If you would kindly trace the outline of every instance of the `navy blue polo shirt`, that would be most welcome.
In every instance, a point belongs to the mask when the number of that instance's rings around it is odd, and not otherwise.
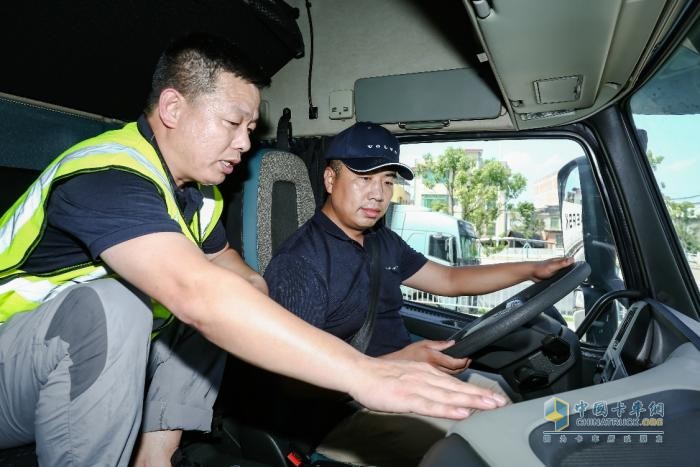
[[[143,235],[160,232],[182,232],[180,225],[170,217],[165,202],[154,183],[138,175],[121,170],[111,169],[102,171],[77,175],[55,185],[47,201],[45,231],[39,242],[22,266],[22,270],[34,274],[53,271],[62,268],[96,261],[102,252],[112,246]],[[188,224],[203,202],[203,197],[194,183],[178,189],[170,175],[171,184],[181,211]],[[203,244],[202,249],[205,253],[216,253],[226,246],[226,234],[220,219],[214,230]],[[138,122],[139,131],[154,147],[160,155],[153,133],[145,118],[141,117]]]
[[[348,341],[353,337],[363,324],[369,306],[370,288],[369,255],[361,245],[350,238],[319,209],[313,217],[285,241],[266,269],[265,275],[271,298],[309,323]],[[411,248],[395,233],[382,225],[367,231],[364,237],[373,236],[378,246],[380,266],[380,290],[374,332],[366,353],[372,356],[378,356],[401,349],[410,343],[410,336],[399,313],[403,300],[400,289],[401,283],[417,272],[428,261],[425,257]]]

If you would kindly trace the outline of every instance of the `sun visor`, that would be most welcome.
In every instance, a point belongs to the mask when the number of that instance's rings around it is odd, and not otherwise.
[[[497,118],[500,114],[502,105],[499,99],[474,70],[469,68],[456,69],[397,75],[392,75],[357,79],[354,89],[357,121],[369,121],[377,123],[398,123],[488,119]]]

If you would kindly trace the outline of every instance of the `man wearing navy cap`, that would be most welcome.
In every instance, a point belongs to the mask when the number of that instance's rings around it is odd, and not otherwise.
[[[378,222],[385,214],[392,196],[397,174],[408,180],[414,178],[411,169],[399,161],[399,142],[387,129],[373,123],[359,122],[335,136],[325,154],[328,164],[324,173],[324,183],[328,196],[322,208],[283,244],[266,269],[265,276],[272,298],[308,322],[349,342],[370,356],[426,362],[449,374],[459,374],[467,368],[470,360],[452,358],[440,352],[455,342],[423,340],[413,343],[399,313],[403,300],[400,288],[401,284],[442,296],[477,295],[499,290],[523,281],[548,278],[561,268],[572,264],[570,257],[537,262],[510,263],[484,266],[448,267],[432,262],[406,244],[397,234]],[[439,420],[406,416],[396,416],[361,410],[341,421],[322,442],[317,451],[337,460],[378,465],[415,465],[430,446],[444,435],[449,425]],[[379,289],[373,326],[366,342],[360,337],[365,331],[371,292],[369,244],[377,251],[375,258],[379,265]]]

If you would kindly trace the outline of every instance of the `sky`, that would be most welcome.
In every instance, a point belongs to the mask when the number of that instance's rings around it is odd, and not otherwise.
[[[664,157],[656,172],[657,180],[666,184],[661,190],[674,200],[684,199],[693,202],[700,202],[700,143],[697,138],[700,133],[700,115],[669,115],[663,116],[637,115],[633,118],[638,128],[646,129],[648,136],[648,147],[655,155]]]

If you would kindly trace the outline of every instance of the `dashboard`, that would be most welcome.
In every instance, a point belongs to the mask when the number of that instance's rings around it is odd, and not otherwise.
[[[697,441],[700,437],[700,425],[696,422],[700,414],[700,323],[654,300],[648,299],[631,304],[628,312],[597,366],[596,384],[521,402],[497,410],[480,412],[467,419],[455,423],[448,436],[433,446],[421,463],[421,467],[541,465],[572,466],[611,462],[617,465],[697,465]],[[550,417],[552,407],[556,407],[557,417]],[[596,413],[595,408],[606,407],[605,413]],[[564,418],[566,425],[557,426]],[[633,411],[636,406],[640,412],[635,415]]]
[[[629,309],[615,335],[608,346],[602,359],[598,362],[594,379],[594,383],[602,383],[618,380],[644,371],[662,364],[675,349],[685,342],[697,342],[698,336],[698,323],[656,301],[650,300],[635,302]]]

